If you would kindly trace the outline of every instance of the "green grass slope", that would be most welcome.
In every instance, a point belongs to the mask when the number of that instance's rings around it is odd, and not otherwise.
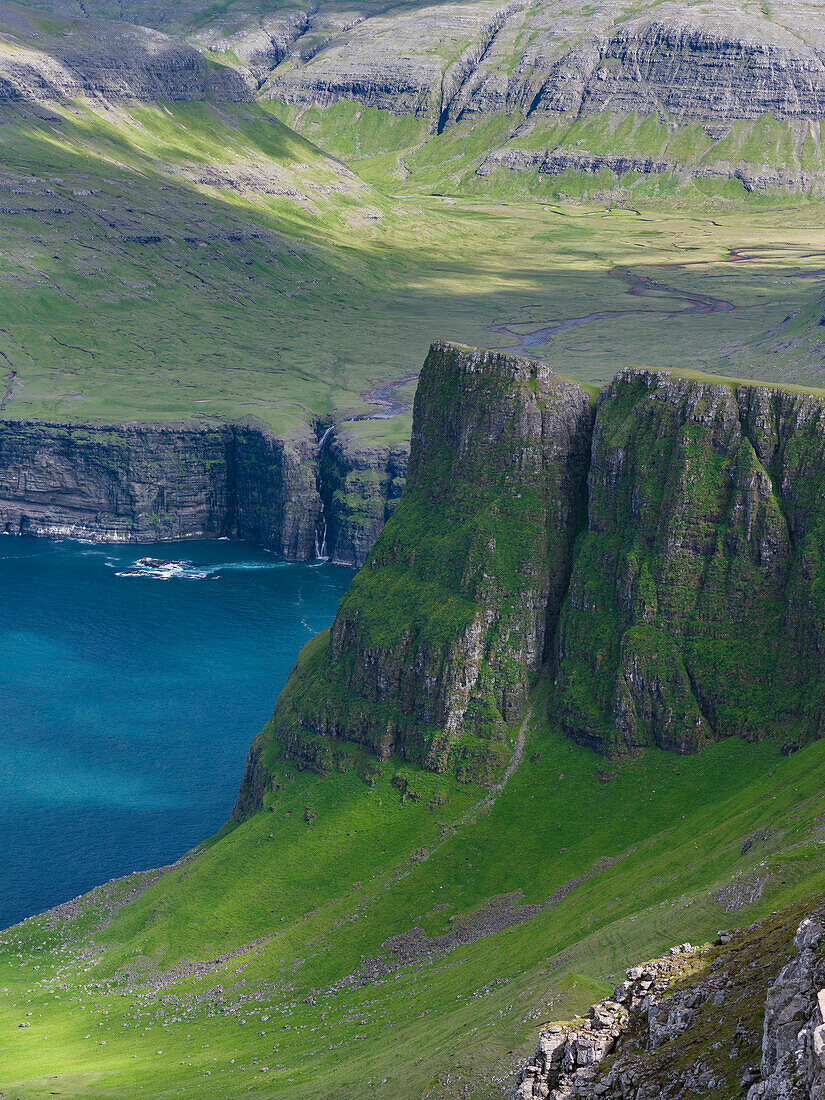
[[[371,389],[415,373],[434,337],[518,350],[525,338],[578,379],[604,383],[620,365],[649,361],[655,344],[657,364],[719,368],[719,349],[741,343],[808,305],[825,246],[820,218],[803,207],[748,213],[733,206],[710,222],[697,214],[548,206],[489,195],[458,200],[395,192],[393,183],[369,184],[280,123],[262,105],[193,103],[112,106],[66,103],[44,106],[4,104],[0,236],[0,290],[3,415],[64,420],[256,417],[282,433],[320,416],[368,413]],[[367,440],[398,443],[410,437],[409,414],[385,422],[357,422],[352,429]],[[817,379],[822,364],[807,359],[796,368],[783,361],[781,376],[798,383]],[[731,302],[735,309],[714,312],[694,309],[696,293]],[[670,290],[633,293],[633,279],[644,275]],[[747,263],[728,263],[729,250],[752,249]]]
[[[587,202],[607,201],[689,209],[718,209],[719,205],[759,208],[793,201],[804,205],[821,203],[822,149],[808,123],[765,116],[714,124],[714,138],[696,121],[684,122],[637,112],[606,111],[584,117],[577,111],[532,115],[526,121],[520,111],[477,115],[469,113],[439,134],[425,117],[404,115],[343,99],[330,106],[284,104],[274,99],[272,107],[278,117],[329,152],[345,160],[372,182],[391,186],[404,193],[436,193],[496,199]]]
[[[825,886],[822,831],[825,742],[786,757],[771,743],[752,745],[733,738],[686,759],[652,749],[640,758],[613,765],[567,740],[542,717],[546,701],[538,694],[520,763],[502,791],[491,793],[390,760],[364,781],[355,771],[318,776],[280,761],[278,789],[266,796],[267,808],[242,825],[218,835],[193,862],[169,870],[140,894],[140,876],[100,889],[66,911],[32,918],[0,938],[0,1056],[2,1090],[14,1097],[67,1096],[495,1096],[519,1054],[531,1052],[540,1023],[567,1018],[607,991],[624,966],[686,938],[701,940]]]

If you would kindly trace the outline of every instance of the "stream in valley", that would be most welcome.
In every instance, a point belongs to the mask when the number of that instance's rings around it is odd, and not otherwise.
[[[329,624],[354,571],[325,564],[290,564],[243,544],[223,540],[146,546],[112,547],[4,536],[0,538],[0,730],[0,842],[0,928],[114,877],[171,862],[218,829],[230,815],[250,743],[265,723],[301,646]]]

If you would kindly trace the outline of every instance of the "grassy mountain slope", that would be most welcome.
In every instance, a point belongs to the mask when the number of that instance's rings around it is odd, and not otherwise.
[[[3,935],[0,1004],[4,1087],[16,1096],[246,1095],[425,1096],[498,1095],[494,1079],[509,1072],[517,1053],[531,1051],[541,1022],[568,1017],[607,992],[623,967],[686,938],[700,940],[825,886],[821,836],[823,743],[784,758],[775,746],[730,740],[685,759],[652,749],[642,758],[611,766],[547,726],[540,696],[527,729],[523,760],[490,810],[466,812],[485,792],[390,760],[370,787],[352,771],[320,777],[282,761],[279,791],[267,796],[268,809],[213,842],[194,862],[168,872],[95,932],[115,896],[135,890],[135,881],[93,893],[73,920],[57,915],[34,918]],[[409,935],[393,949],[387,940],[419,928],[434,943]]]
[[[573,376],[602,383],[621,365],[648,360],[651,339],[662,342],[661,365],[713,365],[719,345],[744,340],[757,324],[769,328],[809,301],[820,231],[804,211],[791,213],[778,241],[774,215],[731,215],[717,227],[692,217],[559,210],[473,201],[452,204],[434,198],[399,202],[366,185],[252,105],[159,104],[94,110],[87,106],[8,110],[4,132],[5,176],[0,261],[6,415],[55,419],[149,419],[254,415],[279,430],[334,411],[343,417],[372,409],[362,396],[377,385],[414,375],[432,338],[440,334],[472,344],[518,348],[522,335],[552,329],[563,320],[608,312],[607,317],[535,338],[535,347],[553,345]],[[709,294],[734,302],[735,310],[699,313],[679,297],[628,295],[631,280],[611,274],[616,269],[660,279],[683,294]],[[785,244],[778,263],[725,264],[726,251],[744,242]],[[398,441],[409,437],[409,415],[381,423],[362,422],[353,428],[366,437]],[[790,380],[816,378],[820,365],[805,364]],[[655,264],[686,260],[695,266],[663,272]]]
[[[7,4],[0,7],[0,52],[8,66],[19,52],[50,75],[47,87],[15,75],[17,93],[0,101],[3,133],[0,246],[0,352],[4,356],[0,405],[6,416],[75,420],[254,416],[282,432],[319,417],[368,413],[373,388],[414,376],[434,336],[511,349],[553,347],[571,376],[603,383],[622,365],[648,360],[655,341],[658,365],[718,366],[720,348],[742,347],[756,330],[770,331],[809,304],[825,241],[816,209],[716,198],[714,221],[692,213],[537,205],[525,190],[508,186],[457,200],[420,193],[438,187],[440,164],[469,164],[495,136],[496,116],[463,132],[456,124],[412,157],[421,181],[401,194],[398,153],[422,140],[419,120],[342,101],[325,111],[312,106],[300,123],[307,133],[357,168],[369,182],[278,121],[278,101],[242,102],[217,93],[194,51],[163,37],[157,58],[145,41],[118,96],[110,72],[102,92],[92,92],[124,47],[108,24],[91,23],[67,9],[51,17]],[[409,438],[407,414],[382,422],[358,421],[350,430],[369,440],[398,443]],[[822,364],[812,356],[796,364],[762,355],[760,370],[801,382],[817,378]],[[702,295],[736,308],[704,308]],[[727,263],[748,244],[748,263]],[[639,278],[664,285],[639,292]],[[412,385],[406,383],[398,397],[411,403]]]
[[[414,762],[353,745],[313,769],[294,753],[288,736],[268,737],[266,783],[258,791],[261,807],[170,869],[121,880],[9,930],[0,937],[0,1042],[4,1088],[16,1096],[254,1096],[497,1097],[521,1057],[532,1051],[542,1022],[568,1018],[610,990],[624,967],[685,939],[704,940],[720,926],[745,923],[825,887],[823,847],[825,740],[790,752],[777,736],[755,743],[731,736],[684,757],[651,746],[643,755],[611,761],[568,739],[552,716],[553,674],[546,670],[531,690],[524,719],[501,722],[497,744],[504,769],[482,787],[471,770],[422,771]],[[483,403],[488,368],[506,373],[508,359],[466,356],[476,381],[439,412],[419,407],[421,445],[409,487],[412,515],[428,468],[449,482],[456,520],[474,503],[459,479],[473,440],[483,453],[486,429],[473,417],[473,401]],[[540,365],[525,364],[522,393],[507,392],[505,451],[520,434],[534,389],[542,423],[553,413]],[[404,500],[377,545],[374,562],[404,529]],[[421,390],[437,404],[442,379],[436,355]],[[328,642],[323,634],[303,652],[298,678]],[[455,449],[452,468],[439,448],[439,423]],[[456,522],[443,535],[461,542],[465,533]],[[329,687],[320,677],[309,686],[321,695]],[[515,467],[529,471],[531,463],[517,453]],[[421,549],[431,560],[438,549],[424,541]],[[525,447],[538,447],[540,436],[527,434]],[[393,595],[386,583],[373,600]]]

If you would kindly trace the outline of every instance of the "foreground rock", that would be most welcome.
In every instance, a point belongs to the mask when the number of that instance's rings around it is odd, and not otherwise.
[[[567,1027],[553,1026],[542,1033],[537,1050],[511,1090],[511,1100],[667,1100],[685,1095],[754,1100],[820,1100],[825,1093],[825,968],[820,953],[825,934],[822,903],[799,924],[791,943],[794,911],[775,914],[743,931],[719,937],[727,943],[721,948],[674,947],[669,955],[629,970],[626,979],[611,999],[592,1006],[588,1020]],[[787,958],[778,973],[769,971]]]

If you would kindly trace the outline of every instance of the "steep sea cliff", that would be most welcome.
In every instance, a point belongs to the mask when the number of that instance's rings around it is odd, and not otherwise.
[[[279,438],[261,424],[168,423],[70,424],[6,419],[0,422],[0,533],[68,537],[104,542],[149,542],[227,536],[248,540],[299,562],[322,554],[339,564],[361,565],[401,491],[406,470],[406,449],[362,446],[357,439],[331,431],[321,449],[317,432],[309,428],[288,438]]]
[[[306,646],[267,727],[252,747],[235,817],[257,806],[278,752],[317,769],[365,764],[359,754],[399,755],[435,771],[453,770],[461,779],[489,779],[508,756],[508,727],[523,714],[530,688],[545,674],[551,717],[569,736],[611,757],[630,754],[652,745],[686,754],[722,737],[777,738],[788,752],[822,735],[825,716],[824,574],[825,508],[818,483],[825,463],[825,398],[817,394],[639,369],[623,370],[599,395],[594,411],[588,393],[538,361],[436,343],[423,369],[416,398],[409,476],[403,499],[341,603],[332,630]]]

